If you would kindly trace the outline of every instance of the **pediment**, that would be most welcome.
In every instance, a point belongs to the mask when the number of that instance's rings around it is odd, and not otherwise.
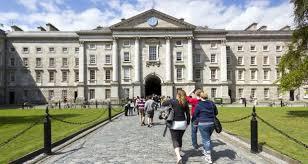
[[[122,21],[110,27],[110,28],[114,30],[119,29],[193,29],[196,27],[193,25],[188,23],[183,20],[175,18],[171,16],[158,11],[154,9],[151,9],[128,19]],[[156,21],[157,19],[157,23],[155,26],[151,26],[148,22],[149,19],[154,17]]]

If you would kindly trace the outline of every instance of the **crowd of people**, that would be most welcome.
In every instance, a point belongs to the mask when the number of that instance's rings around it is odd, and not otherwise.
[[[199,129],[202,140],[202,152],[204,156],[204,160],[208,163],[212,163],[211,150],[212,150],[211,137],[214,130],[214,119],[218,113],[215,103],[208,99],[208,94],[200,89],[190,91],[187,96],[185,90],[178,90],[175,98],[153,95],[145,97],[138,97],[128,102],[129,108],[128,115],[132,115],[135,110],[140,117],[140,126],[154,127],[153,126],[154,111],[161,107],[161,109],[171,109],[172,113],[172,121],[170,126],[169,126],[172,142],[177,160],[177,163],[182,163],[182,158],[181,154],[182,146],[182,139],[186,129],[189,125],[191,128],[191,136],[192,148],[198,151],[199,147],[197,140],[197,133]],[[147,116],[147,125],[145,122]],[[188,108],[190,104],[191,108]]]

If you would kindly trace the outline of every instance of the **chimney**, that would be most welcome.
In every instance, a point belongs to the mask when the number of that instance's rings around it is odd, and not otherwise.
[[[184,20],[184,18],[180,18],[179,20],[183,22]]]
[[[267,30],[267,26],[262,26],[256,31],[263,31]]]
[[[47,31],[59,31],[59,29],[58,29],[50,23],[47,23],[46,26],[47,27]]]
[[[123,21],[127,19],[123,18],[120,20]]]
[[[244,31],[253,31],[257,30],[257,23],[253,23],[247,27]]]
[[[15,25],[11,26],[12,31],[23,31],[21,28]]]
[[[40,26],[36,28],[40,31],[46,31],[46,29],[41,26]]]
[[[287,25],[285,26],[278,30],[281,31],[286,31],[291,30],[290,26]]]

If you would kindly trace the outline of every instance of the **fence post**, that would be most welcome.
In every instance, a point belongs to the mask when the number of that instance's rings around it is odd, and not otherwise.
[[[48,106],[47,104],[46,111],[44,122],[44,153],[48,155],[51,155],[52,154],[51,147],[52,149],[51,142],[51,125],[49,111]]]
[[[258,123],[256,117],[256,110],[254,105],[253,108],[251,123],[251,152],[253,153],[257,153],[258,151]]]
[[[283,103],[281,99],[280,103],[281,107],[283,107]]]
[[[96,109],[98,108],[98,104],[97,100],[95,101]]]
[[[61,109],[61,101],[59,99],[59,103],[58,106],[59,104],[59,109]]]
[[[108,116],[110,122],[111,120],[111,102],[109,100],[108,109]]]

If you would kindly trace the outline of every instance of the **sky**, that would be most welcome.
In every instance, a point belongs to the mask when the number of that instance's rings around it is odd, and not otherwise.
[[[128,18],[150,9],[153,8],[177,18],[184,18],[186,22],[199,26],[207,26],[211,28],[233,30],[242,30],[254,22],[258,23],[259,28],[264,25],[271,30],[277,30],[287,25],[294,27],[293,18],[293,6],[289,0],[0,0],[0,22],[3,26],[0,29],[6,30],[10,30],[10,26],[16,25],[27,31],[37,31],[36,27],[40,26],[44,27],[46,23],[51,23],[62,31],[88,30],[101,26],[106,27],[114,24],[118,22],[123,18]]]

